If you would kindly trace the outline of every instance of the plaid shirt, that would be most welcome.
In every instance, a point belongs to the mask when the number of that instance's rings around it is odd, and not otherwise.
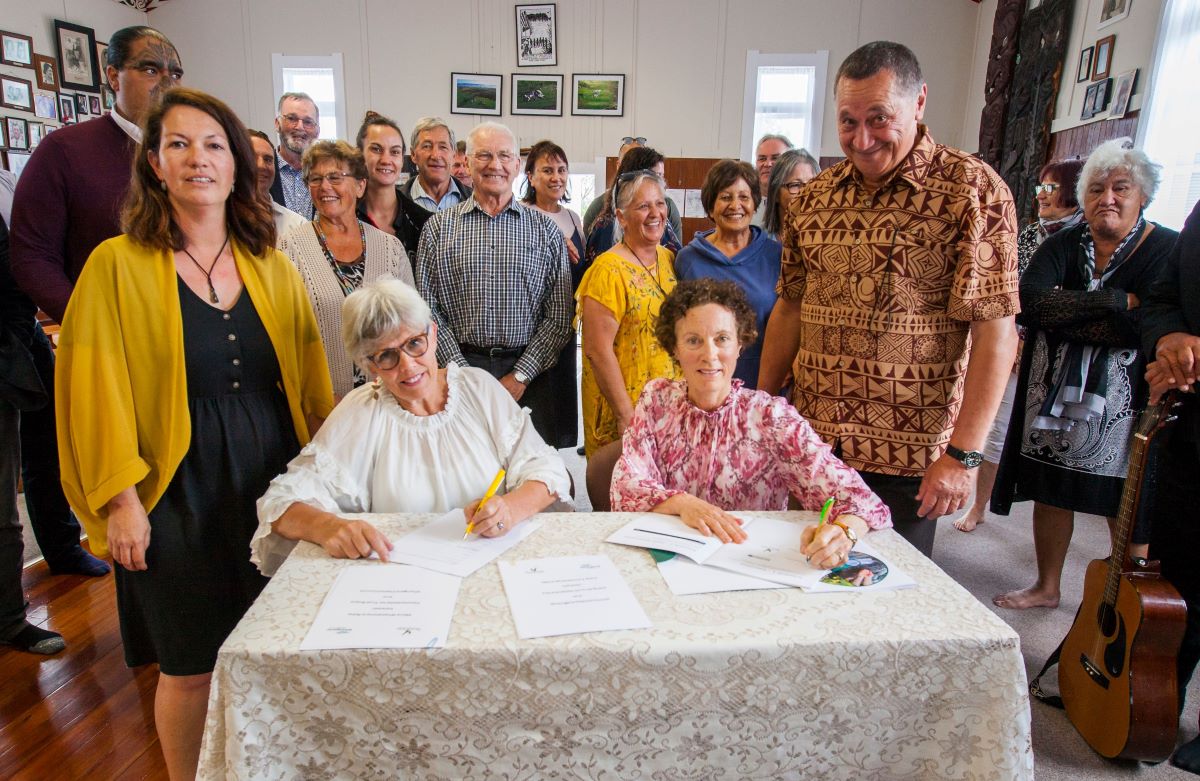
[[[284,196],[285,207],[307,219],[311,219],[314,215],[313,203],[309,189],[303,178],[302,170],[294,168],[284,159],[277,155],[278,163],[278,174]]]
[[[572,313],[571,282],[565,242],[561,232],[548,216],[513,199],[493,218],[472,198],[435,214],[424,227],[419,244],[416,276],[418,290],[429,304],[439,328],[438,360],[443,365],[453,362],[466,367],[460,344],[525,350],[513,367],[532,379],[554,365],[569,336]]]

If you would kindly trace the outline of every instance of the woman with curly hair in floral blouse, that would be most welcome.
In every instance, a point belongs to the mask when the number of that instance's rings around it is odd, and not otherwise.
[[[802,533],[802,551],[818,567],[831,568],[845,563],[854,542],[869,530],[891,526],[890,511],[851,468],[842,463],[786,399],[746,388],[733,375],[740,351],[756,339],[755,315],[741,290],[733,283],[703,279],[681,282],[663,303],[655,330],[656,338],[679,365],[684,380],[656,379],[646,385],[623,439],[623,451],[613,476],[611,494],[613,510],[677,515],[689,526],[727,542],[741,542],[747,537],[733,513],[738,510],[785,510],[790,493],[803,509],[818,510],[827,498],[834,497],[830,522],[820,529],[811,524]]]

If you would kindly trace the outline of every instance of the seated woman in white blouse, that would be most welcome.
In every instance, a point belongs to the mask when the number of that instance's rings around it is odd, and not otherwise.
[[[342,519],[340,513],[445,512],[462,506],[477,535],[498,537],[557,500],[570,503],[570,479],[560,456],[539,437],[528,417],[499,382],[482,370],[454,365],[439,370],[436,357],[437,328],[427,305],[412,287],[392,278],[367,284],[347,297],[342,308],[343,339],[347,353],[376,380],[351,392],[335,408],[312,441],[290,462],[287,472],[275,478],[258,504],[259,527],[251,542],[252,560],[265,575],[273,574],[299,539],[320,544],[332,557],[359,558],[376,553],[385,561],[392,544],[367,521]],[[497,494],[479,510],[478,502],[501,467],[507,474]]]

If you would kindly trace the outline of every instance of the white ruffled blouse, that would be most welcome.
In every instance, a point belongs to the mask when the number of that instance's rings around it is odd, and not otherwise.
[[[251,541],[251,560],[266,576],[275,573],[296,543],[273,532],[271,526],[294,502],[302,502],[331,513],[440,513],[465,506],[482,496],[501,466],[508,473],[497,494],[504,494],[531,480],[541,481],[562,502],[570,505],[570,479],[560,456],[537,434],[526,410],[522,410],[498,381],[481,369],[451,365],[447,369],[448,396],[444,410],[431,416],[416,416],[403,409],[388,391],[365,384],[348,394],[335,408],[311,442],[291,461],[286,472],[275,478],[257,504],[259,525]]]

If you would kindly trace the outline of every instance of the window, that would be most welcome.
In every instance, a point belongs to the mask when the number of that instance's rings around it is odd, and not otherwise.
[[[754,162],[755,142],[765,134],[785,135],[795,146],[806,150],[819,159],[821,152],[821,138],[828,52],[822,51],[812,54],[762,54],[752,49],[747,56],[742,142],[743,159]]]
[[[320,127],[319,138],[324,139],[335,139],[346,136],[349,132],[345,117],[343,72],[341,54],[314,56],[285,55],[276,53],[272,55],[275,102],[277,106],[280,95],[289,92],[304,92],[312,97],[319,111]]]
[[[1163,166],[1161,184],[1155,200],[1147,209],[1148,218],[1175,229],[1180,229],[1193,206],[1200,198],[1200,135],[1195,131],[1200,119],[1200,82],[1195,78],[1200,69],[1200,0],[1166,0],[1160,23],[1149,84],[1138,130],[1139,146],[1156,162]]]

